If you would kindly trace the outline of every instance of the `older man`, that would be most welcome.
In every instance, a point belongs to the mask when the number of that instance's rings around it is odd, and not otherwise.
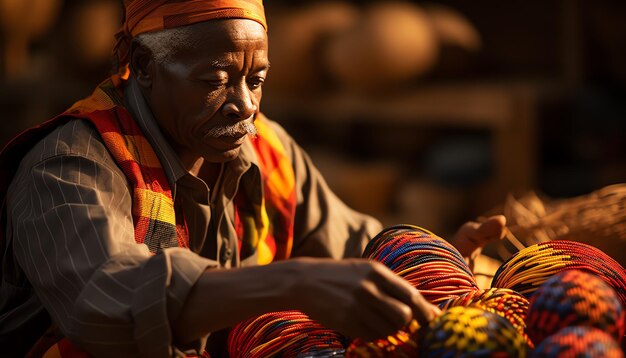
[[[0,305],[0,347],[10,355],[87,353],[104,356],[166,356],[183,352],[201,354],[205,348],[218,357],[223,351],[223,336],[218,332],[250,316],[278,310],[299,309],[331,328],[352,336],[374,338],[390,334],[414,318],[425,322],[438,312],[410,285],[379,264],[346,257],[358,257],[368,239],[380,229],[378,221],[348,209],[330,190],[307,156],[282,128],[259,113],[262,87],[269,69],[265,16],[260,0],[126,0],[126,19],[116,47],[118,73],[100,85],[92,95],[58,117],[21,135],[4,150],[1,158],[4,237]],[[500,236],[504,223],[498,216],[482,224],[467,223],[456,237],[465,254]]]

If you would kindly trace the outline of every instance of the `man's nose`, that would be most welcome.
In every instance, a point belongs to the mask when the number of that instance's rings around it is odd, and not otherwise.
[[[223,107],[223,115],[227,118],[234,120],[241,120],[249,118],[255,114],[257,110],[257,104],[255,103],[252,94],[245,83],[232,89],[231,93]]]

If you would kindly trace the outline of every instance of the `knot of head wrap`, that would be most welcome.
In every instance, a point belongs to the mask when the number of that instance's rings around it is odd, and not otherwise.
[[[124,0],[125,14],[124,23],[116,35],[115,56],[117,72],[124,77],[128,76],[129,53],[132,39],[140,34],[183,26],[215,19],[232,18],[240,18],[249,19],[259,22],[267,32],[267,27],[262,0]]]

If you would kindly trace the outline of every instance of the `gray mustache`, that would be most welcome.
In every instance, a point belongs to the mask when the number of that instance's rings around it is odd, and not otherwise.
[[[205,135],[205,137],[209,137],[216,138],[224,136],[232,137],[236,137],[241,136],[248,134],[256,136],[258,132],[256,127],[252,121],[242,121],[231,125],[221,126],[215,127],[210,129]]]

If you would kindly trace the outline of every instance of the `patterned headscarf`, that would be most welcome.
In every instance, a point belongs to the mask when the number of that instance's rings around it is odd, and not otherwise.
[[[117,62],[117,67],[120,74],[124,73],[127,69],[131,41],[139,34],[184,26],[214,19],[233,18],[241,18],[254,20],[261,24],[267,32],[267,27],[262,0],[124,0],[125,16],[123,26],[116,35],[115,55]]]

